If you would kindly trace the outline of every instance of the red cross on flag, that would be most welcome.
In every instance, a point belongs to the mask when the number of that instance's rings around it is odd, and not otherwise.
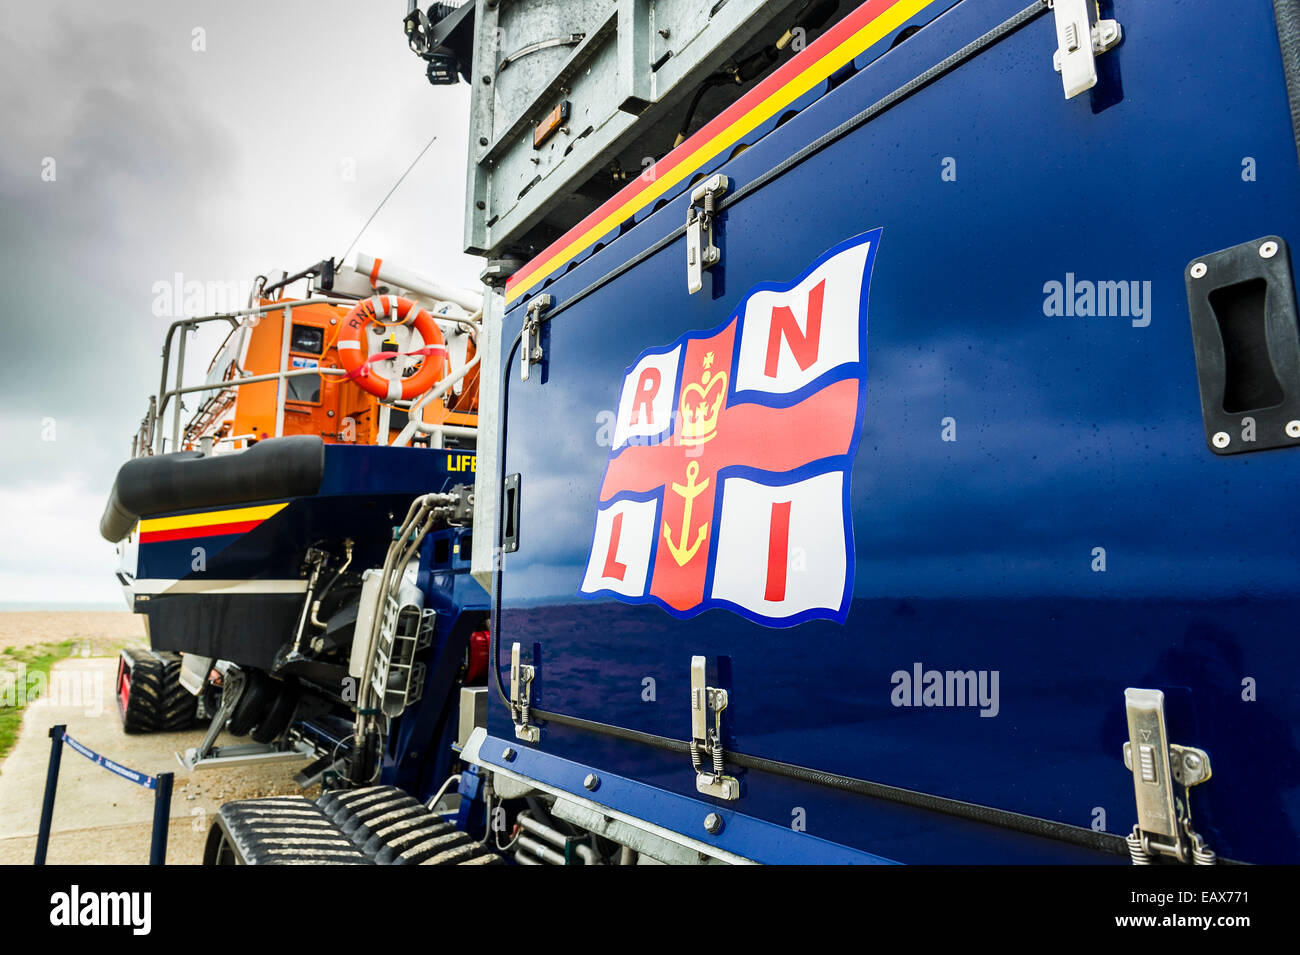
[[[646,350],[625,373],[619,396],[610,457],[599,493],[592,547],[580,591],[583,596],[611,596],[629,603],[656,603],[675,616],[686,617],[721,606],[768,626],[791,626],[812,618],[845,619],[852,591],[854,558],[849,502],[850,480],[865,399],[867,306],[869,280],[880,229],[836,245],[793,282],[761,284],[747,293],[726,323],[712,331],[687,333],[669,346]]]

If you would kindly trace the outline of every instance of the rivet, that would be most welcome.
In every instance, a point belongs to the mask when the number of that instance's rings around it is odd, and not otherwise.
[[[1192,278],[1197,279],[1203,278],[1207,273],[1208,269],[1204,262],[1197,262],[1192,265],[1190,271]]]
[[[706,831],[715,836],[723,830],[723,821],[719,814],[710,812],[705,818],[703,824]]]
[[[1221,431],[1214,434],[1212,440],[1215,447],[1220,449],[1225,448],[1230,444],[1230,436],[1225,432]]]
[[[583,784],[588,791],[596,791],[600,785],[600,779],[596,774],[592,773],[587,775],[584,779]]]
[[[1271,240],[1263,243],[1259,248],[1259,252],[1260,256],[1267,259],[1275,256],[1278,250],[1278,244]]]
[[[512,762],[516,758],[517,752],[511,747],[507,747],[503,750],[502,759],[506,762]]]
[[[1294,438],[1300,438],[1300,420],[1290,420],[1285,427],[1285,431],[1288,436]]]

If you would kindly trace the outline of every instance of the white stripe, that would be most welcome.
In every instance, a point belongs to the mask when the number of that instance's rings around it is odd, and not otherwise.
[[[386,304],[382,296],[374,296],[371,301],[373,310],[375,314],[376,318],[382,317],[386,317],[387,313],[386,308]]]
[[[348,340],[344,340],[338,342],[336,347],[340,350],[358,350],[362,347],[360,341]]]
[[[291,594],[304,593],[307,588],[306,580],[222,580],[218,579],[206,580],[194,579],[180,580],[158,579],[136,579],[131,588],[134,593],[155,595],[168,594],[226,593],[235,594]]]
[[[389,380],[388,385],[388,389],[387,400],[392,401],[399,400],[402,395],[402,379],[395,377]]]

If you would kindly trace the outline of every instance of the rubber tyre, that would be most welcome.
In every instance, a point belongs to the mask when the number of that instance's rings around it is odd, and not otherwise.
[[[121,651],[116,697],[125,732],[131,734],[155,731],[158,727],[159,709],[164,693],[165,663],[149,650],[134,648],[128,648]]]
[[[246,671],[244,688],[239,700],[236,704],[228,723],[228,730],[233,736],[245,736],[263,720],[275,700],[278,684],[264,672],[256,670]]]
[[[258,743],[267,744],[276,740],[289,725],[297,708],[300,697],[300,688],[296,680],[288,680],[283,682],[275,699],[268,710],[266,715],[250,733],[251,738]]]
[[[158,655],[165,660],[162,701],[157,720],[158,729],[169,731],[179,731],[191,728],[196,720],[198,698],[187,690],[179,681],[182,661],[179,654],[163,653]]]
[[[240,864],[238,850],[218,824],[214,823],[210,830],[206,841],[203,862],[203,866],[234,866]]]

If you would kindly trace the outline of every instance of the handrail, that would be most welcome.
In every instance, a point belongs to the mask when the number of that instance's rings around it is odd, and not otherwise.
[[[185,339],[181,340],[175,387],[167,391],[167,380],[174,334],[179,327],[188,331],[201,324],[216,321],[228,321],[233,329],[239,327],[243,318],[261,315],[283,309],[288,322],[293,307],[309,305],[356,305],[356,298],[320,297],[299,300],[283,301],[193,318],[180,319],[172,323],[165,338],[163,352],[163,364],[155,414],[156,421],[164,421],[168,404],[173,397],[188,393],[231,386],[232,382],[222,382],[215,386],[182,386]],[[173,412],[172,449],[176,450],[180,440],[180,422],[181,408],[179,400]],[[278,410],[277,435],[282,429],[282,395],[286,389],[280,388],[277,397]],[[162,453],[163,433],[160,427],[154,434],[154,453]],[[282,356],[281,372],[257,377],[257,380],[274,380],[285,374],[285,361]],[[301,369],[306,374],[322,373],[316,369]],[[243,383],[254,383],[242,378]]]
[[[295,307],[322,305],[355,306],[360,299],[337,297],[318,297],[256,306],[194,318],[179,319],[169,326],[163,349],[163,365],[159,389],[151,414],[154,422],[163,422],[171,400],[177,399],[173,410],[172,449],[177,451],[181,436],[181,395],[238,388],[244,385],[270,381],[277,381],[275,435],[279,436],[283,430],[287,389],[280,383],[288,379],[310,375],[347,376],[348,372],[341,368],[287,369],[292,327],[292,312]],[[178,328],[189,331],[201,324],[225,320],[237,329],[246,318],[280,310],[284,313],[279,371],[190,386],[183,385],[185,338],[181,340],[174,388],[166,388],[174,334]],[[428,425],[417,416],[429,402],[442,396],[479,363],[478,354],[453,374],[443,379],[436,388],[413,400],[397,400],[381,406],[381,415],[386,420],[389,406],[407,409],[411,419],[393,442],[393,446],[406,446],[417,432],[433,436],[473,434],[472,429],[449,425]],[[163,453],[163,429],[155,425],[152,436],[153,453]],[[481,311],[467,318],[446,317],[447,321],[470,326]],[[145,451],[142,447],[133,449],[133,454]],[[377,437],[386,433],[382,426]]]

